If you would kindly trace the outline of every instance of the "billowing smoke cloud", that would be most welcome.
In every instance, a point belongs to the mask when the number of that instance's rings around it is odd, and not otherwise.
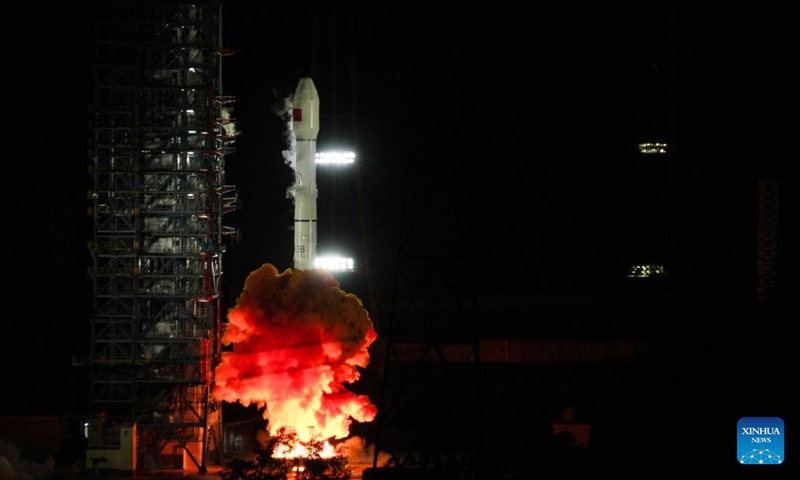
[[[235,307],[228,314],[229,324],[221,340],[224,345],[233,345],[232,351],[223,352],[221,362],[216,370],[216,384],[212,395],[219,400],[266,406],[265,417],[271,434],[283,426],[295,431],[301,441],[347,438],[352,420],[370,423],[378,411],[366,396],[355,394],[345,389],[344,385],[359,380],[360,370],[369,364],[368,348],[377,337],[371,321],[359,298],[340,289],[337,281],[324,270],[286,270],[281,274],[269,263],[249,275]]]
[[[284,137],[286,144],[286,149],[281,152],[285,163],[291,167],[293,173],[296,171],[296,139],[293,126],[293,120],[292,116],[293,106],[291,95],[282,95],[278,92],[274,91],[275,100],[272,106],[273,113],[280,117],[284,123]]]
[[[378,452],[377,458],[374,457],[375,453],[375,446],[367,443],[363,438],[357,436],[346,439],[335,446],[335,451],[336,455],[346,456],[351,464],[371,464],[376,461],[376,466],[382,467],[388,465],[392,458],[391,455],[385,452]]]
[[[52,456],[46,458],[44,463],[40,464],[27,461],[22,455],[19,447],[12,443],[0,438],[0,480],[30,480],[42,478],[50,478],[54,473],[54,460]]]

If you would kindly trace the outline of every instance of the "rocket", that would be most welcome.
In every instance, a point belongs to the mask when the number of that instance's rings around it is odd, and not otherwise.
[[[295,183],[293,191],[295,209],[294,226],[294,252],[293,261],[295,270],[305,270],[314,268],[317,245],[317,218],[316,149],[316,142],[319,129],[319,99],[317,90],[312,79],[307,77],[300,79],[292,98],[293,114],[293,127],[296,143]]]

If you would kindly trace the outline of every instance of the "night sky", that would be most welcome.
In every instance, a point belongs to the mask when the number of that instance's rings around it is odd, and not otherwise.
[[[670,225],[675,224],[684,272],[701,282],[729,281],[728,287],[751,289],[754,273],[755,179],[785,174],[792,126],[786,122],[790,80],[784,62],[792,39],[778,12],[755,7],[718,12],[677,7],[672,45],[663,20],[670,12],[655,1],[648,7],[544,7],[525,15],[515,15],[509,6],[456,11],[440,16],[407,3],[397,7],[360,7],[355,17],[359,142],[372,260],[382,279],[391,278],[400,237],[405,247],[432,252],[458,251],[471,242],[486,271],[510,270],[547,289],[555,278],[569,288],[588,280],[601,281],[625,261],[668,261]],[[258,7],[228,3],[223,11],[227,43],[238,53],[225,61],[225,88],[237,97],[235,116],[242,134],[228,165],[228,179],[239,187],[244,208],[235,219],[243,224],[242,255],[290,267],[284,227],[291,221],[291,206],[283,197],[291,176],[279,158],[278,122],[270,112],[275,90],[291,92],[299,75],[325,74],[332,42],[323,12],[315,48],[312,19],[300,22],[296,9],[261,13]],[[651,136],[674,140],[675,160],[640,157],[635,150],[639,138]],[[332,195],[321,188],[319,203],[322,216]],[[319,147],[335,141],[322,125]],[[674,78],[674,112],[669,105],[670,78]],[[324,83],[319,85],[323,116],[327,98]],[[347,31],[339,31],[339,49],[348,42]],[[260,17],[260,29],[243,22]],[[560,273],[579,267],[581,275]],[[348,115],[347,104],[338,113]]]
[[[670,264],[683,289],[744,302],[721,311],[707,306],[682,314],[673,328],[638,325],[636,336],[666,335],[678,357],[657,359],[649,375],[669,379],[672,396],[693,395],[704,412],[726,412],[708,420],[715,428],[743,413],[789,416],[784,384],[789,383],[787,317],[778,315],[766,321],[753,316],[756,280],[756,180],[770,177],[781,181],[781,285],[787,299],[792,265],[796,265],[796,179],[788,169],[796,156],[797,78],[791,68],[798,51],[796,6],[788,2],[736,2],[718,10],[678,4],[673,27],[667,24],[668,2],[529,4],[521,11],[516,3],[502,1],[448,9],[421,2],[359,4],[355,19],[359,156],[371,268],[383,320],[404,255],[435,259],[441,278],[458,278],[479,293],[501,295],[602,290],[619,284],[623,265],[640,261]],[[4,382],[1,414],[78,411],[89,387],[88,374],[70,364],[88,351],[91,298],[86,247],[89,233],[86,139],[89,50],[92,40],[88,6],[60,5],[34,12],[32,7],[15,6],[10,20],[32,26],[23,36],[8,40],[13,89],[7,89],[6,211],[12,213],[5,231],[7,310],[0,333]],[[224,293],[231,308],[248,274],[267,262],[282,270],[291,266],[293,206],[285,196],[293,175],[281,159],[283,126],[271,106],[304,75],[325,77],[331,51],[351,40],[344,29],[333,42],[325,10],[315,23],[312,4],[223,2],[223,40],[236,54],[223,60],[224,92],[236,97],[233,115],[241,134],[226,161],[227,182],[236,186],[243,207],[225,219],[241,231],[240,243],[229,245],[224,261]],[[354,181],[342,173],[341,204],[333,205],[330,173],[320,177],[320,243],[333,242],[321,217],[337,208],[352,213],[347,194]],[[671,158],[641,157],[635,150],[640,138],[653,132],[670,142]],[[753,397],[726,406],[724,396],[737,390],[733,383],[764,390],[763,403]],[[330,92],[318,81],[322,114],[319,146],[337,142],[324,123]],[[773,374],[756,375],[755,360]],[[522,335],[552,334],[533,330]],[[347,116],[349,104],[336,113]]]

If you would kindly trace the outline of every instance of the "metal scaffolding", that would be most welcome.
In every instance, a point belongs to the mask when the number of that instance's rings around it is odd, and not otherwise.
[[[221,2],[196,3],[96,1],[90,151],[93,189],[90,193],[93,238],[90,244],[93,299],[91,322],[91,398],[94,404],[123,419],[138,424],[137,454],[139,468],[161,468],[167,451],[189,460],[204,472],[208,453],[219,443],[220,406],[210,396],[215,367],[220,357],[222,263],[226,239],[237,232],[223,225],[224,214],[237,208],[238,198],[234,187],[225,183],[225,157],[232,152],[236,130],[228,109],[234,98],[222,94],[221,57],[230,53],[221,47]]]

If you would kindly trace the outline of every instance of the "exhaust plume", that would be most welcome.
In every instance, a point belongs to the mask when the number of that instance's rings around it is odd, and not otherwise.
[[[227,315],[229,323],[221,340],[223,345],[232,346],[232,350],[223,352],[221,362],[216,369],[216,382],[212,395],[219,400],[266,407],[264,414],[271,436],[282,427],[295,431],[302,442],[347,438],[352,420],[369,423],[376,417],[377,409],[366,396],[354,394],[343,387],[360,379],[360,370],[369,364],[368,347],[378,338],[371,321],[359,298],[340,289],[337,281],[326,271],[317,269],[293,271],[289,268],[279,274],[274,266],[267,263],[249,275],[235,307]]]

